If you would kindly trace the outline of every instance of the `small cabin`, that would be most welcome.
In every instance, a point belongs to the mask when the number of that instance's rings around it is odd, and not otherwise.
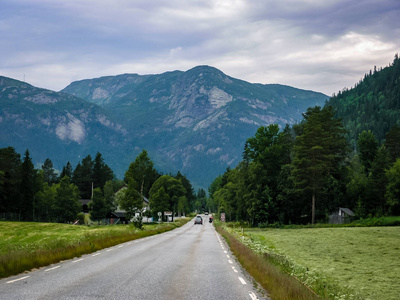
[[[352,222],[353,219],[355,215],[354,212],[347,208],[338,208],[338,210],[337,210],[329,216],[329,223],[334,224],[343,224]]]

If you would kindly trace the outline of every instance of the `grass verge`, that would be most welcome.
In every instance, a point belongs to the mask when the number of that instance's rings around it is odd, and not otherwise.
[[[188,222],[189,218],[179,219],[172,223],[168,223],[145,225],[143,230],[138,230],[130,225],[100,226],[96,227],[92,227],[50,223],[10,222],[0,222],[0,278],[6,277],[68,259],[76,257],[129,241],[165,232],[176,228]]]
[[[270,261],[268,256],[262,256],[252,251],[251,249],[240,242],[231,234],[216,223],[216,229],[226,240],[229,245],[231,250],[241,264],[247,271],[264,289],[268,291],[270,297],[274,300],[291,300],[295,299],[302,300],[306,300],[321,299],[314,294],[314,293],[293,277],[283,272],[274,262]]]
[[[225,226],[226,230],[255,252],[266,257],[284,271],[289,273],[308,285],[319,295],[324,298],[345,300],[346,299],[377,299],[394,300],[400,299],[400,275],[398,271],[400,267],[399,248],[400,227],[392,226],[370,227],[369,221],[366,227],[301,228],[295,229],[272,229],[246,228],[243,235],[241,228]]]

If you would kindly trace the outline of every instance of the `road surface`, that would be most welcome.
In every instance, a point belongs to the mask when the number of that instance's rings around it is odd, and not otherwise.
[[[26,273],[0,280],[0,299],[138,299],[142,300],[147,299],[225,299],[229,300],[240,299],[265,299],[256,289],[250,276],[242,270],[222,239],[205,216],[203,225],[195,225],[192,221],[179,228],[166,233],[125,243],[93,253],[45,267]]]

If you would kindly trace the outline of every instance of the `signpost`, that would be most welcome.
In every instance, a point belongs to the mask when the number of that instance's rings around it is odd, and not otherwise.
[[[172,221],[172,212],[170,211],[166,212],[164,212],[164,216],[167,216],[168,223],[170,221]]]
[[[158,216],[159,218],[158,219],[159,224],[161,221],[162,212],[158,212]]]
[[[225,213],[221,213],[221,222],[225,222]]]

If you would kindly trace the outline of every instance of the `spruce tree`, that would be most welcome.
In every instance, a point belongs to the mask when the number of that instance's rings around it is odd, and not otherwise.
[[[317,197],[321,194],[322,190],[330,175],[338,171],[339,166],[344,160],[347,148],[344,136],[344,130],[340,120],[334,118],[334,113],[332,107],[325,107],[322,109],[318,106],[313,108],[309,108],[305,114],[303,114],[305,121],[302,125],[302,134],[296,137],[296,142],[294,148],[293,173],[294,177],[294,182],[299,190],[305,193],[309,192],[311,196],[311,223],[315,223]]]
[[[36,192],[36,184],[35,180],[36,172],[30,156],[28,148],[25,153],[23,162],[21,166],[21,183],[20,187],[21,201],[19,207],[19,211],[23,220],[27,221],[28,220],[34,220],[34,196]]]

